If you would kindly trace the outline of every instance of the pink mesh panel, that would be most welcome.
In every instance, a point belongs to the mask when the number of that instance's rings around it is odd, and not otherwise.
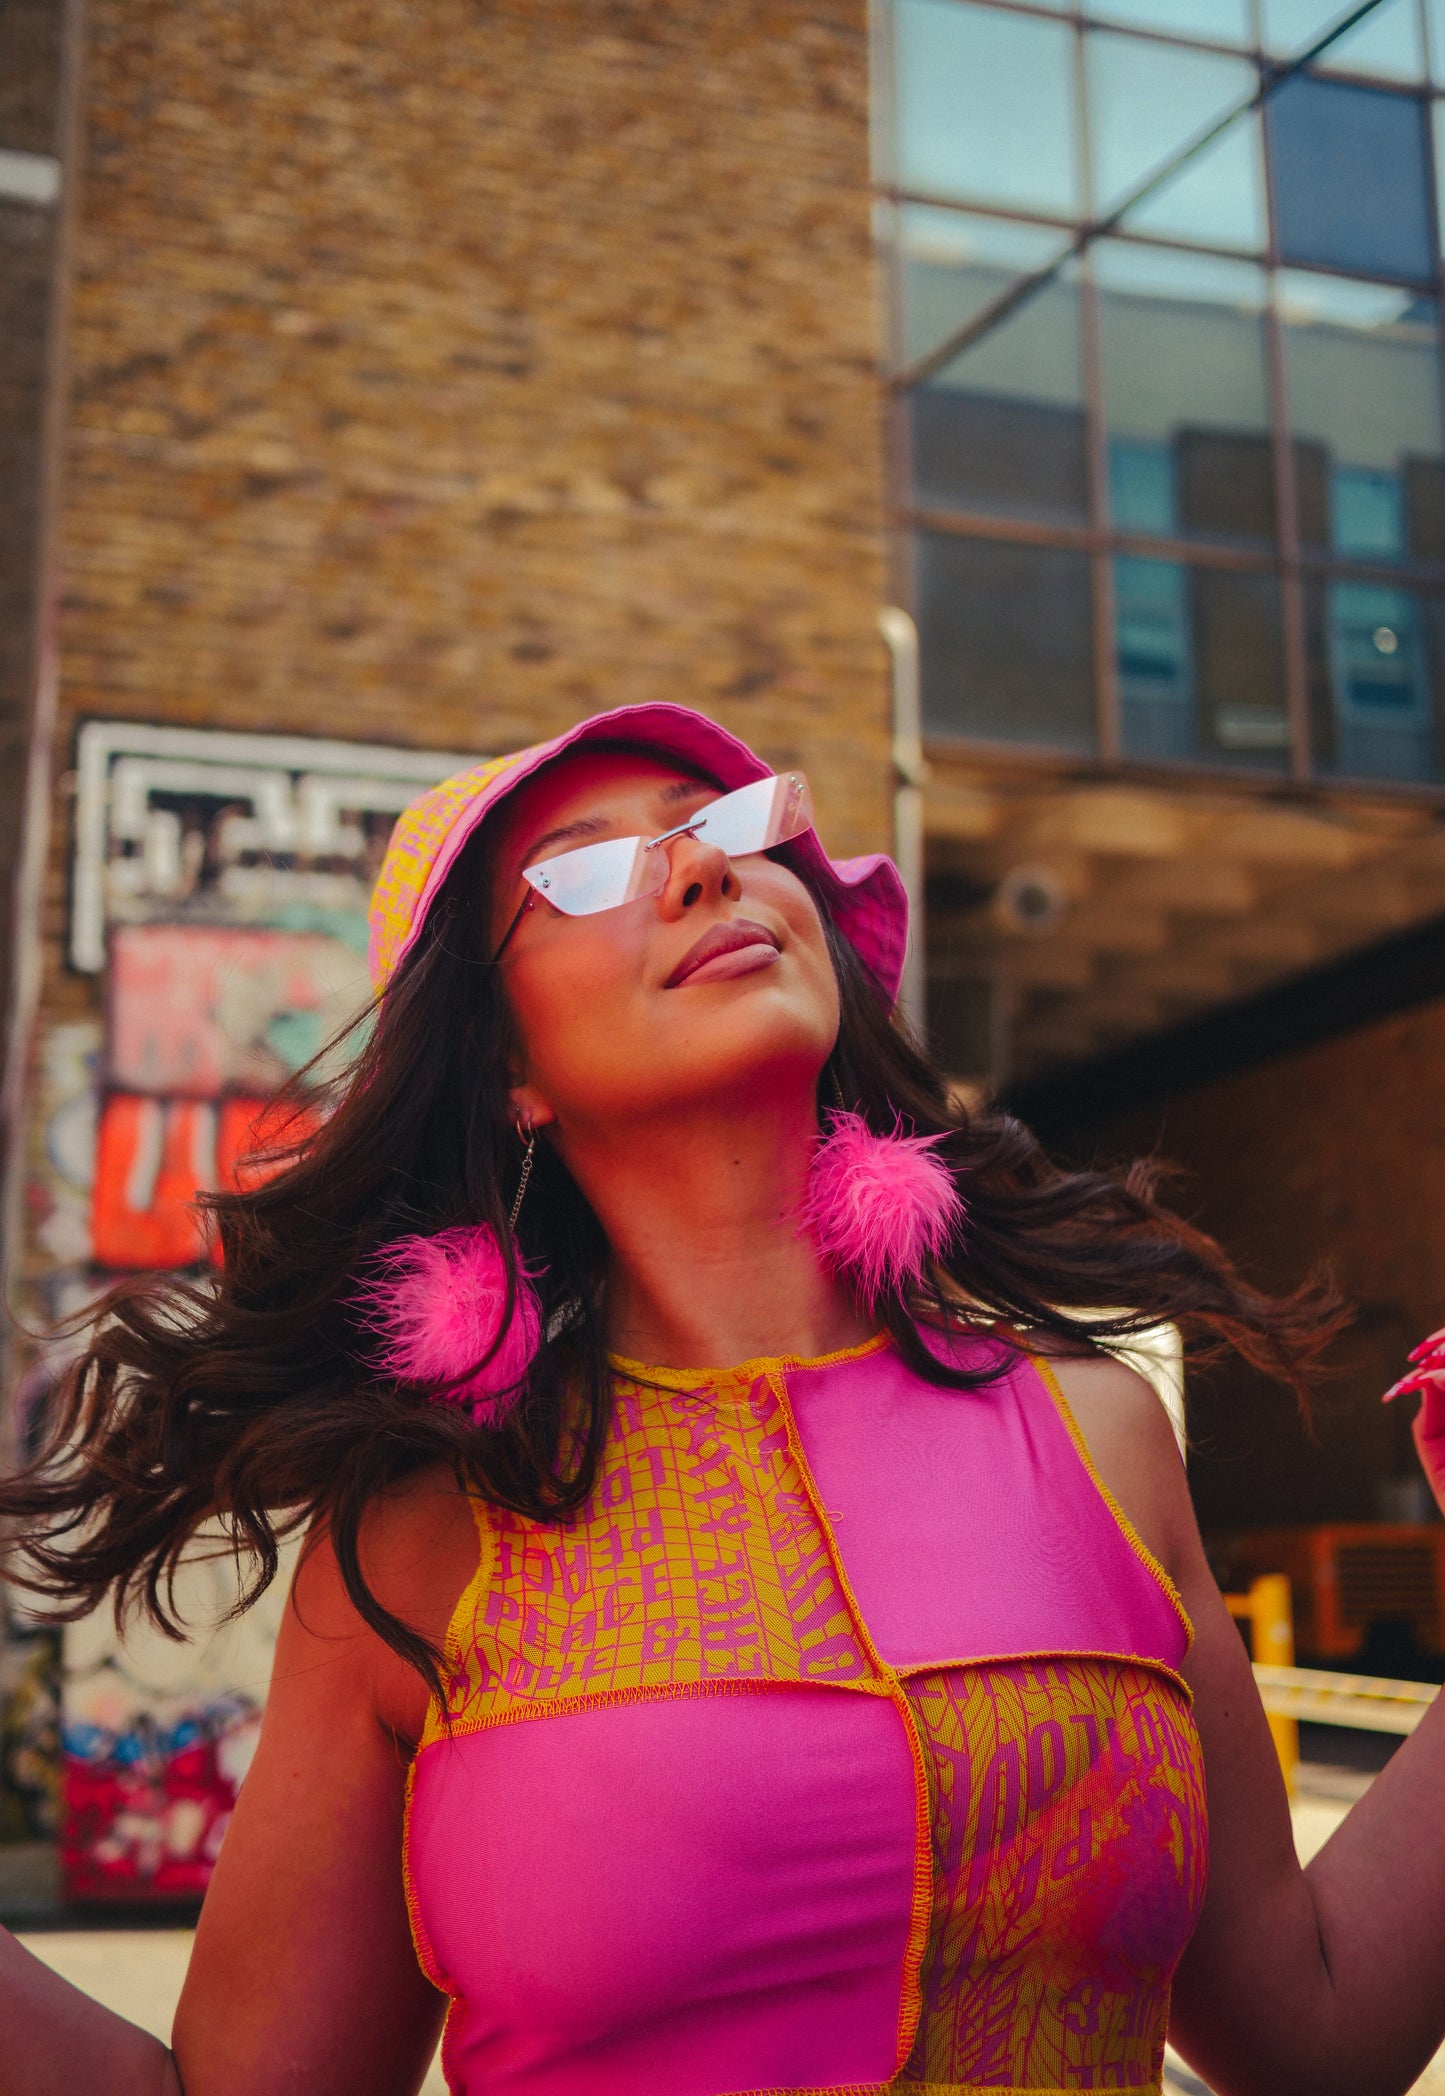
[[[717,2092],[884,2082],[895,2072],[900,1990],[914,1872],[914,1777],[903,1725],[890,1702],[856,1692],[779,1686],[617,1704],[489,1728],[425,1748],[417,1765],[408,1850],[420,1917],[437,1972],[457,1995],[445,2055],[454,2091],[469,2096],[717,2096]]]
[[[944,1392],[915,1378],[891,1348],[862,1363],[789,1371],[788,1384],[800,1435],[855,1598],[881,1656],[892,1665],[936,1667],[953,1660],[1042,1653],[1099,1652],[1147,1659],[1177,1668],[1186,1650],[1185,1624],[1160,1579],[1133,1547],[1087,1469],[1049,1393],[1028,1361],[1018,1358],[1004,1378],[975,1392]]]

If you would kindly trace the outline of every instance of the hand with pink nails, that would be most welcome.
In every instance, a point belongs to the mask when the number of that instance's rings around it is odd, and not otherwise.
[[[1410,1391],[1418,1391],[1423,1399],[1412,1428],[1420,1460],[1438,1505],[1445,1513],[1445,1328],[1439,1329],[1410,1352],[1411,1369],[1384,1394],[1385,1403]]]

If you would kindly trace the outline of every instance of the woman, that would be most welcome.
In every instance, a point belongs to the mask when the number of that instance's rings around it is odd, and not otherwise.
[[[888,861],[828,862],[810,826],[806,789],[685,708],[626,708],[437,789],[400,821],[375,899],[377,1023],[328,1119],[269,1184],[212,1203],[226,1261],[215,1297],[161,1284],[116,1290],[70,1385],[53,1452],[2,1492],[0,1513],[64,1535],[30,1543],[26,1576],[81,1607],[118,1585],[163,1610],[166,1574],[200,1521],[219,1512],[270,1575],[282,1521],[313,1524],[278,1649],[261,1742],[207,1896],[170,2052],[0,1942],[0,2089],[234,2096],[396,2096],[419,2086],[447,2000],[446,2071],[466,2096],[715,2096],[738,2091],[1158,2089],[1164,2031],[1220,2092],[1404,2090],[1445,2031],[1445,1718],[1433,1710],[1307,1873],[1296,1866],[1285,1794],[1244,1652],[1204,1562],[1170,1425],[1152,1391],[1097,1343],[1168,1316],[1290,1380],[1335,1327],[1326,1299],[1268,1303],[1135,1182],[1057,1173],[1014,1124],[960,1115],[889,1013],[903,953],[905,905]],[[1051,1306],[1138,1308],[1087,1328]]]

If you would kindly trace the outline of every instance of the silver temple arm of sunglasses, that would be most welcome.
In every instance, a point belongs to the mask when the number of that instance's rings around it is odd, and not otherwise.
[[[702,814],[671,829],[644,843],[644,851],[651,852],[657,847],[684,835],[691,835],[706,825],[706,815]],[[529,889],[491,958],[491,966],[498,962],[526,912],[535,900],[534,890]]]

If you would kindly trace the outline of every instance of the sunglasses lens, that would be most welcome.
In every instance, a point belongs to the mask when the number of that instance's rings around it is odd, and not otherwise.
[[[571,916],[593,915],[643,896],[661,893],[669,874],[667,848],[648,849],[647,840],[631,836],[583,846],[526,868],[522,877],[561,913]],[[813,804],[806,779],[800,772],[763,779],[719,798],[699,811],[694,834],[733,857],[763,852],[813,827]]]
[[[560,855],[524,870],[524,879],[561,913],[571,916],[595,914],[647,894],[659,893],[668,876],[665,853],[648,854],[640,837],[607,840]]]
[[[813,803],[806,778],[797,771],[754,782],[719,799],[700,812],[703,818],[696,833],[702,841],[717,845],[732,857],[765,851],[796,836],[813,827]]]

